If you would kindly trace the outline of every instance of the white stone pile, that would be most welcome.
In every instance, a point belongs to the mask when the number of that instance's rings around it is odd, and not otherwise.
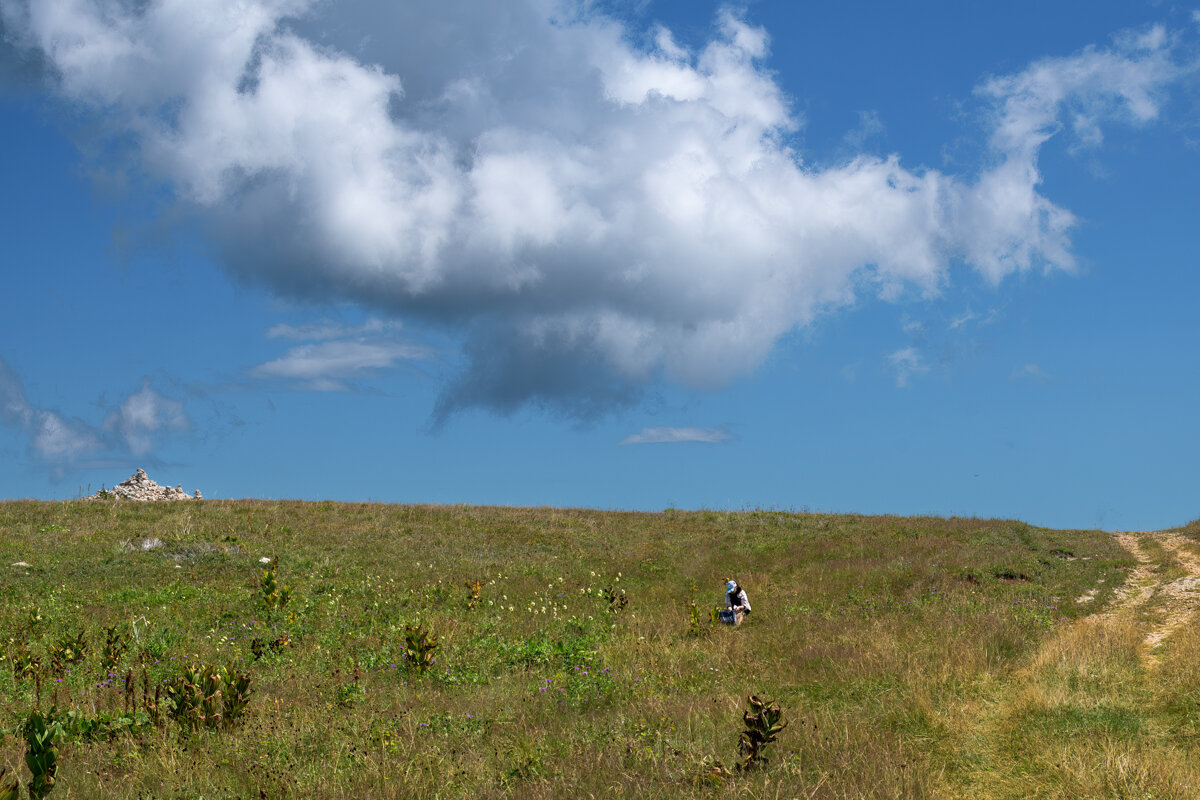
[[[142,502],[151,502],[202,499],[199,489],[190,495],[179,486],[173,488],[160,485],[150,479],[144,469],[138,468],[134,475],[109,490],[101,490],[87,499],[96,500],[112,498]]]

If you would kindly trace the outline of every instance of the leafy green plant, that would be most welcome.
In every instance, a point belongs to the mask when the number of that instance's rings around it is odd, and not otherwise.
[[[23,732],[26,742],[26,752],[25,759],[32,777],[28,789],[31,800],[40,800],[46,796],[54,786],[58,764],[58,751],[57,742],[61,739],[63,732],[61,725],[53,719],[53,712],[49,715],[44,715],[39,711],[34,711],[29,714],[23,727]]]
[[[406,645],[405,650],[405,658],[408,664],[419,671],[425,671],[435,662],[434,653],[439,645],[437,637],[425,628],[423,624],[406,625],[405,632]]]
[[[101,667],[107,671],[115,669],[122,658],[129,648],[129,637],[115,625],[105,628],[105,634],[106,638],[101,658]]]
[[[88,741],[112,740],[123,732],[136,732],[151,727],[152,720],[146,712],[136,712],[128,714],[101,712],[89,714],[75,708],[53,719],[61,726],[64,738],[76,738]]]
[[[749,709],[742,715],[745,726],[739,737],[739,749],[741,760],[738,765],[739,771],[746,771],[765,764],[768,760],[764,753],[766,745],[776,740],[779,734],[789,723],[782,721],[781,707],[752,694],[748,699]]]
[[[29,609],[25,619],[18,628],[18,635],[31,635],[40,626],[44,619],[39,609],[35,605]]]
[[[476,579],[465,584],[468,592],[467,603],[467,609],[474,609],[481,599],[481,591],[483,586],[482,582]]]
[[[272,639],[267,639],[263,637],[255,637],[251,640],[250,647],[252,655],[256,661],[262,658],[269,653],[277,653],[284,649],[292,646],[292,641],[290,636],[286,631]]]
[[[700,623],[700,617],[698,609],[694,601],[689,601],[687,605],[688,621],[687,635],[690,637],[698,637],[702,635],[702,629]]]
[[[12,656],[10,660],[14,677],[18,680],[23,680],[33,676],[36,671],[41,668],[41,660],[30,653],[28,642],[24,639],[18,639],[13,642]]]
[[[75,636],[65,635],[61,638],[51,647],[50,654],[52,669],[60,675],[65,668],[81,663],[86,660],[89,651],[89,647],[84,633],[81,629]]]
[[[608,604],[607,611],[614,612],[624,609],[628,602],[628,597],[623,589],[610,587],[605,587],[602,591],[602,595]]]
[[[252,694],[250,674],[236,669],[235,665],[222,666],[206,664],[185,666],[178,675],[165,685],[165,699],[168,713],[184,728],[191,730],[203,728],[214,729],[231,724],[244,713]]]
[[[339,681],[335,698],[338,705],[344,707],[351,707],[367,695],[361,681],[363,676],[356,657],[350,674],[351,680],[344,684],[340,682],[341,669],[334,670],[334,678]]]
[[[260,590],[262,598],[270,609],[281,609],[289,602],[291,595],[291,587],[287,585],[280,586],[276,577],[279,559],[276,555],[262,571],[260,578]]]

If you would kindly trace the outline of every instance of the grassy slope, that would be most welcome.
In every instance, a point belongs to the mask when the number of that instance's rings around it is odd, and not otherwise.
[[[0,503],[0,634],[7,640],[35,606],[45,619],[29,641],[43,655],[54,639],[82,628],[98,650],[102,625],[138,621],[140,647],[157,656],[151,677],[163,678],[180,662],[250,657],[250,637],[289,631],[295,644],[250,665],[257,690],[248,720],[227,732],[184,737],[174,728],[108,742],[73,742],[63,747],[60,781],[51,797],[562,797],[566,796],[723,797],[734,787],[704,777],[714,760],[733,766],[745,696],[754,691],[777,699],[791,724],[771,748],[768,768],[731,780],[741,797],[1027,796],[1066,796],[1083,781],[1043,761],[1037,744],[1100,742],[1073,754],[1081,774],[1127,752],[1196,760],[1181,730],[1199,689],[1176,654],[1163,665],[1173,696],[1149,690],[1126,640],[1083,636],[1071,621],[1104,605],[1133,561],[1107,534],[1044,530],[1009,521],[714,512],[643,514],[564,510],[206,501],[175,505]],[[18,722],[36,702],[31,681],[17,682],[7,664],[0,671],[0,757],[11,770],[21,763]],[[105,687],[93,657],[59,686],[59,703],[91,711],[119,706],[117,683]],[[403,626],[419,619],[443,637],[436,668],[423,676],[403,669]],[[756,611],[740,629],[713,628],[706,619],[728,576],[745,584]],[[260,557],[274,555],[296,595],[284,614],[270,615],[256,600]],[[624,589],[629,605],[610,614],[602,589]],[[467,609],[465,581],[484,581],[480,606]],[[689,635],[687,603],[694,599],[702,614],[700,636]],[[1200,643],[1185,638],[1177,652],[1200,653]],[[1073,601],[1090,588],[1100,592],[1087,606]],[[163,540],[160,548],[141,550],[146,538]],[[1098,648],[1095,664],[1077,653]]]

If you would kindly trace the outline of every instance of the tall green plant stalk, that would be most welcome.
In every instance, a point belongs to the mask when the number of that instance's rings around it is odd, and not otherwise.
[[[744,712],[743,719],[746,728],[739,736],[739,751],[742,758],[737,768],[743,772],[765,764],[768,760],[764,752],[766,745],[776,740],[780,732],[789,724],[782,720],[782,713],[780,707],[769,700],[764,700],[752,694],[748,699],[750,709]]]

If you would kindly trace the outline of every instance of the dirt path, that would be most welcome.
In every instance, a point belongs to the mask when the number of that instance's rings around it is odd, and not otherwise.
[[[1157,648],[1175,632],[1200,611],[1200,556],[1195,549],[1196,545],[1178,534],[1166,532],[1119,533],[1116,540],[1139,560],[1139,565],[1129,576],[1110,609],[1100,614],[1100,618],[1112,618],[1124,614],[1133,614],[1135,618],[1146,621],[1148,625],[1144,641],[1146,659],[1149,666],[1157,665]]]

